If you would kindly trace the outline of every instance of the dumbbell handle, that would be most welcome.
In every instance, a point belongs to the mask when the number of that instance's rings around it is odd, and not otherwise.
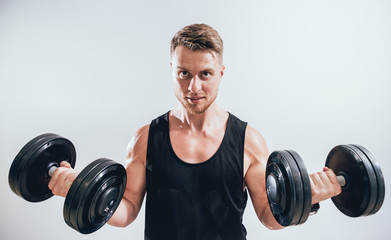
[[[346,178],[342,175],[337,175],[337,179],[341,187],[345,187],[347,183],[346,180]]]
[[[47,173],[51,178],[57,168],[59,167],[55,166],[52,166],[48,169],[48,173]]]
[[[58,167],[60,167],[60,164],[57,162],[53,162],[49,163],[46,167],[46,169],[47,173],[46,171],[47,176],[52,177],[52,176]],[[69,162],[69,160],[62,160],[65,161]]]

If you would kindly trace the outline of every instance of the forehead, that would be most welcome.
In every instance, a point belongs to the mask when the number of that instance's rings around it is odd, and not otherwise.
[[[218,66],[219,64],[219,59],[216,53],[213,51],[196,50],[194,51],[186,47],[182,46],[178,46],[175,50],[174,54],[172,56],[172,64],[177,67],[180,67],[188,69],[196,67],[209,67],[207,68]]]

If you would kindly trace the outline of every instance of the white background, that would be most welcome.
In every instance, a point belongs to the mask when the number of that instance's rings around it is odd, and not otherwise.
[[[382,168],[386,183],[386,197],[383,207],[376,215],[354,219],[345,216],[336,209],[330,200],[323,203],[318,214],[309,218],[305,224],[279,231],[268,230],[257,220],[250,200],[245,213],[244,223],[248,231],[248,239],[390,239],[390,201],[391,167],[390,158],[391,130],[391,2],[374,0],[276,1],[179,1],[103,1],[99,0],[71,1],[36,1],[0,0],[0,175],[1,205],[0,239],[143,239],[144,223],[144,207],[134,223],[125,229],[107,226],[90,235],[83,235],[68,227],[62,217],[63,198],[55,197],[41,203],[31,204],[16,196],[8,187],[8,171],[13,159],[24,144],[41,133],[54,132],[71,140],[76,147],[78,156],[76,168],[80,170],[95,159],[106,156],[124,164],[127,143],[138,128],[176,105],[173,92],[169,64],[169,43],[173,35],[183,26],[194,23],[206,23],[218,30],[224,41],[226,71],[221,84],[218,100],[219,104],[260,131],[266,137],[270,150],[293,149],[302,155],[310,172],[321,170],[328,152],[336,144],[357,143],[365,146],[375,155]]]

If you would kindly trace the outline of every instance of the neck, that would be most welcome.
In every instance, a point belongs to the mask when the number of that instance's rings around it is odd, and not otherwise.
[[[170,115],[180,122],[180,127],[185,128],[196,131],[203,131],[209,128],[214,128],[220,126],[225,122],[228,117],[228,113],[220,107],[214,102],[208,108],[205,112],[198,114],[194,114],[190,113],[184,108],[182,104],[178,104],[178,106],[170,112]]]

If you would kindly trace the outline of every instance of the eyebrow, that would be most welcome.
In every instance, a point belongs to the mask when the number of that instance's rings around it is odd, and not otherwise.
[[[178,65],[177,68],[180,69],[188,71],[187,70],[187,69]]]
[[[203,69],[202,72],[214,72],[214,69],[212,68],[205,68],[207,69]],[[181,70],[184,70],[189,71],[189,70],[185,68],[178,65],[177,68]]]

